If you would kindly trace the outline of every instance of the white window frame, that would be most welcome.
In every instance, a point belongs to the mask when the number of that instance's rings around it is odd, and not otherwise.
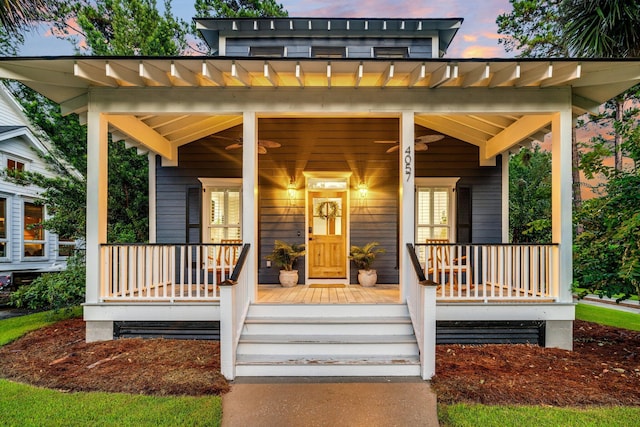
[[[202,243],[211,243],[211,228],[240,228],[240,236],[242,236],[243,223],[242,212],[242,178],[199,178],[199,180],[202,184],[204,193],[202,207]],[[211,205],[209,196],[212,190],[220,190],[222,189],[233,189],[239,191],[239,204],[240,202],[239,211],[240,219],[239,226],[226,224],[213,227],[210,222],[211,214]]]
[[[419,224],[418,223],[418,210],[419,206],[418,199],[418,189],[422,188],[435,189],[447,189],[449,194],[448,219],[446,226],[449,228],[449,243],[455,243],[457,238],[456,233],[457,223],[455,190],[460,177],[452,177],[450,178],[415,178],[415,190],[414,194],[415,200],[415,222],[414,239],[417,243],[426,243],[421,241],[419,242],[417,240]]]
[[[8,161],[11,160],[21,163],[24,165],[23,171],[30,171],[30,165],[32,160],[24,157],[7,152],[2,152],[2,169],[8,169]]]
[[[48,231],[43,228],[42,231],[43,240],[25,240],[24,236],[24,232],[26,228],[25,219],[25,208],[27,203],[43,207],[42,208],[42,220],[44,221],[47,216],[46,205],[37,205],[34,200],[28,199],[24,199],[22,203],[21,216],[21,259],[25,261],[38,260],[44,260],[48,258]],[[25,246],[28,244],[43,244],[43,255],[39,256],[25,256]]]

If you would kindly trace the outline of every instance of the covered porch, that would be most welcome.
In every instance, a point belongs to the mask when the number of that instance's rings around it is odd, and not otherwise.
[[[454,60],[369,60],[177,58],[74,58],[1,60],[1,77],[18,79],[61,104],[63,113],[79,113],[88,130],[87,224],[87,288],[85,310],[88,339],[113,339],[113,322],[131,320],[218,320],[221,328],[224,374],[235,377],[240,355],[249,359],[279,346],[255,336],[241,337],[252,321],[267,329],[275,322],[330,324],[328,336],[335,335],[334,326],[361,323],[343,334],[353,336],[376,330],[372,323],[383,305],[388,322],[407,317],[411,331],[401,332],[363,343],[362,352],[380,351],[392,341],[414,362],[419,357],[419,371],[424,378],[432,376],[436,320],[539,320],[547,323],[548,345],[570,348],[572,320],[571,132],[573,116],[595,108],[640,79],[637,61]],[[260,302],[261,277],[274,277],[263,257],[276,237],[310,244],[307,171],[313,179],[329,172],[344,179],[349,220],[370,226],[345,231],[341,254],[345,260],[349,244],[385,237],[386,259],[380,267],[385,284],[397,285],[398,304],[288,304],[286,310]],[[552,244],[508,245],[508,151],[551,133],[552,167]],[[121,246],[107,244],[108,140],[110,132],[148,155],[150,201],[150,243]],[[417,187],[449,189],[449,195],[482,181],[466,200],[485,214],[447,236],[447,242],[426,243],[440,235],[421,236],[416,232],[419,216],[414,195]],[[225,180],[241,189],[238,231],[245,257],[217,259],[222,241],[203,242],[205,223],[189,216],[191,203],[203,212],[202,194],[219,184],[210,180]],[[416,151],[416,137],[435,134],[445,136],[424,153]],[[236,138],[235,151],[206,142],[213,134]],[[357,122],[359,128],[326,143],[335,129]],[[264,140],[281,140],[282,151],[264,149]],[[361,182],[368,186],[369,199],[357,199]],[[352,286],[354,272],[348,266],[343,285]],[[319,343],[329,357],[335,341]],[[269,372],[305,372],[297,367],[286,367]],[[389,140],[398,147],[393,151],[375,140]],[[451,219],[424,227],[449,227]],[[286,356],[291,343],[281,343],[281,356]],[[204,161],[204,154],[216,159],[215,165]],[[309,261],[305,260],[305,285],[308,277]]]

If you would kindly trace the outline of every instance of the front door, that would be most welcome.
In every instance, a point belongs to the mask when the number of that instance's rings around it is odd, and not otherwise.
[[[307,207],[308,211],[308,245],[307,250],[309,279],[347,279],[346,232],[347,228],[346,207],[346,191],[339,191],[321,190],[319,191],[309,191]]]

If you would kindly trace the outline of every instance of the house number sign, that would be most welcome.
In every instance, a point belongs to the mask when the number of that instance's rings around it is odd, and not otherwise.
[[[404,159],[405,165],[405,170],[406,180],[408,183],[410,179],[412,174],[412,154],[411,147],[407,147],[405,151],[405,155]]]

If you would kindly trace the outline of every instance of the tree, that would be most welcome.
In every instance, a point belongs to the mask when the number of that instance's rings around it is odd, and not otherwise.
[[[536,145],[533,150],[526,148],[521,149],[517,154],[511,156],[509,163],[509,220],[511,232],[511,242],[515,243],[530,242],[551,242],[551,154],[542,150]]]
[[[45,14],[52,10],[58,2],[51,0],[0,0],[0,23],[4,29],[9,34],[20,34],[24,27],[39,19]]]
[[[498,40],[499,44],[503,44],[507,52],[514,52],[519,51],[518,57],[559,57],[566,56],[567,51],[560,26],[559,15],[559,5],[562,0],[542,0],[538,1],[524,0],[510,0],[512,11],[498,16],[496,20],[498,27],[498,33],[506,36]]]
[[[571,53],[580,57],[640,57],[640,0],[563,0],[561,4],[561,21],[563,25],[564,35]],[[638,88],[629,92],[622,94],[610,101],[608,106],[615,121],[620,123],[624,118],[625,101],[630,97],[636,97]],[[621,135],[617,131],[614,135],[613,147],[614,165],[616,170],[620,171],[622,167]]]
[[[620,300],[625,299],[632,295],[640,295],[640,213],[637,208],[640,204],[640,175],[636,173],[627,173],[621,172],[606,184],[606,197],[595,198],[585,202],[582,209],[577,213],[577,218],[584,227],[585,231],[576,237],[574,257],[580,262],[574,263],[574,279],[577,287],[585,289],[584,293],[593,293],[611,297],[615,296]]]
[[[202,18],[211,17],[283,17],[288,16],[288,12],[279,4],[273,0],[196,0],[194,5],[196,12],[196,17]]]
[[[636,0],[562,0],[560,17],[564,29],[563,33],[570,51],[573,55],[583,57],[640,57],[640,1]]]
[[[171,0],[164,0],[164,14],[159,13],[155,0],[98,0],[94,2],[72,2],[66,9],[62,9],[54,23],[59,32],[59,37],[65,38],[75,45],[76,49],[80,51],[84,50],[93,55],[128,55],[170,56],[182,54],[187,48],[186,37],[189,27],[186,22],[172,15]],[[72,16],[77,17],[77,28],[70,28],[66,18]],[[84,40],[78,40],[75,34],[78,30],[83,36]]]

